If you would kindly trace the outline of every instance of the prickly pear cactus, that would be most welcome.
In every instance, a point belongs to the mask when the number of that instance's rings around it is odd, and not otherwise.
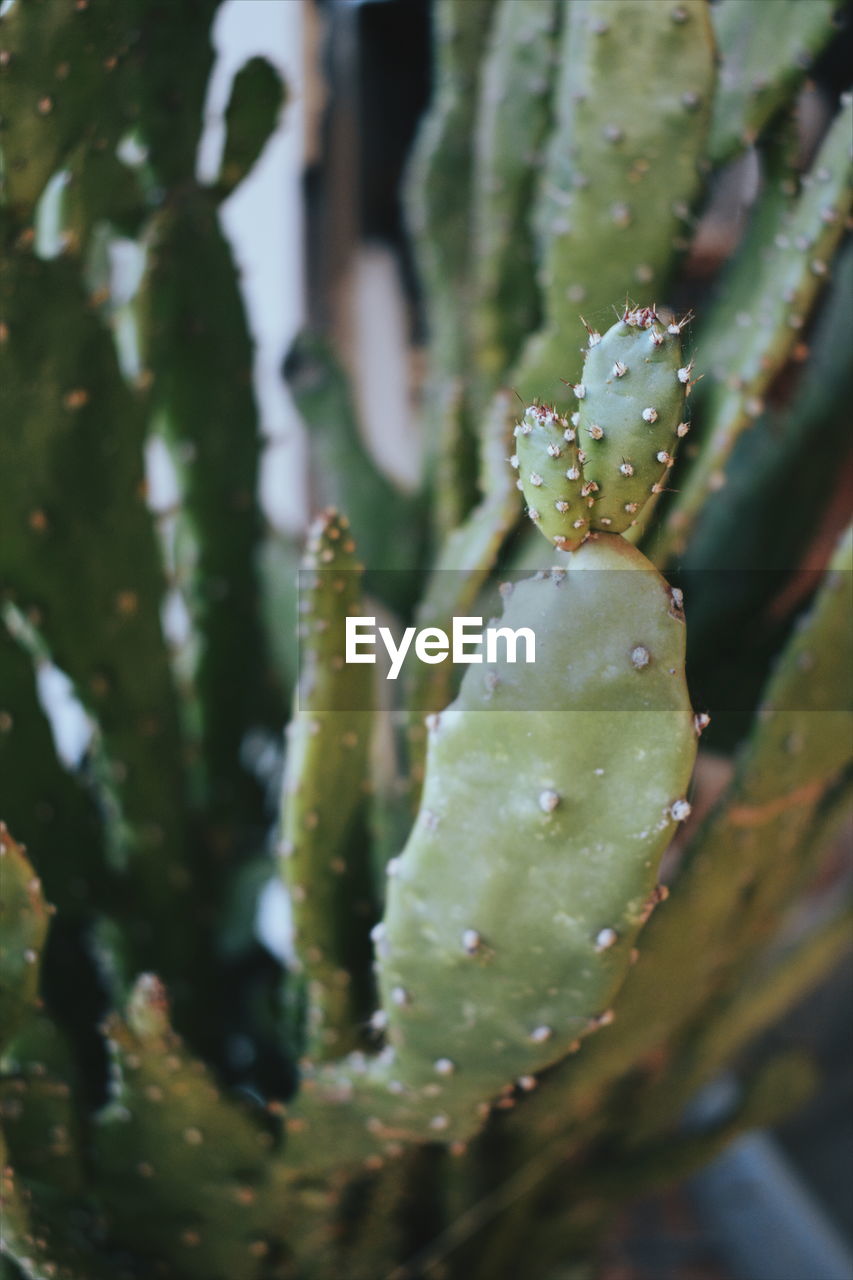
[[[685,321],[662,324],[652,308],[627,308],[621,320],[603,335],[591,329],[581,379],[573,388],[579,409],[567,416],[545,406],[530,406],[514,433],[518,444],[511,463],[519,472],[519,485],[528,504],[528,516],[559,550],[574,550],[592,530],[621,533],[636,523],[635,518],[651,497],[664,492],[667,473],[673,467],[678,442],[690,430],[685,418],[685,403],[693,366],[683,364],[679,337]]]
[[[653,899],[659,857],[690,808],[685,799],[695,752],[695,728],[683,677],[684,619],[666,584],[637,551],[605,534],[584,545],[567,567],[512,586],[500,626],[533,629],[539,650],[533,670],[505,659],[470,669],[455,702],[431,721],[421,812],[407,847],[392,865],[385,919],[379,937],[379,982],[394,1059],[391,1070],[422,1088],[435,1076],[454,1077],[443,1089],[431,1127],[440,1132],[443,1102],[477,1115],[477,1105],[519,1076],[530,1075],[579,1046],[579,1040],[612,1020],[611,1002],[627,972],[636,935]],[[488,814],[501,815],[482,857],[482,830]],[[600,637],[593,657],[586,648],[593,633]]]
[[[835,0],[434,0],[433,96],[403,182],[426,351],[410,361],[428,444],[417,491],[401,492],[366,445],[338,288],[311,300],[315,326],[296,340],[283,369],[307,433],[308,537],[268,527],[257,493],[264,446],[252,384],[252,335],[221,210],[258,162],[281,115],[324,97],[254,57],[237,73],[225,108],[221,171],[207,184],[196,173],[218,0],[13,0],[0,6],[0,358],[4,399],[0,517],[0,1273],[4,1280],[295,1280],[594,1276],[597,1252],[623,1202],[680,1180],[747,1126],[774,1123],[815,1086],[807,1055],[741,1052],[829,973],[849,945],[849,881],[833,873],[853,797],[851,566],[848,515],[850,99],[839,95]],[[406,660],[399,680],[346,656],[347,622],[433,658],[457,619],[491,621],[471,662]],[[735,1071],[738,1094],[724,1119],[689,1129],[683,1111],[720,1071]],[[332,79],[354,32],[341,6],[330,6],[323,63]],[[335,226],[351,191],[310,182],[317,227]],[[111,270],[118,257],[137,264],[130,283]]]
[[[340,1105],[339,1130],[354,1118],[381,1152],[385,1143],[411,1139],[465,1142],[475,1133],[502,1089],[534,1083],[535,1073],[580,1048],[582,1039],[612,1023],[612,1001],[631,964],[635,937],[661,895],[655,878],[661,854],[691,809],[686,797],[698,737],[684,682],[684,623],[678,598],[640,553],[615,535],[594,535],[568,566],[506,588],[508,601],[499,624],[510,632],[532,629],[539,650],[532,670],[505,657],[468,671],[457,699],[430,723],[425,784],[418,818],[404,851],[390,862],[385,916],[373,931],[381,1006],[372,1023],[388,1041],[373,1063],[316,1073],[304,1107],[292,1109],[304,1126],[298,1139],[308,1161],[326,1158],[315,1134],[318,1091],[328,1112]],[[593,633],[603,637],[593,651],[586,648]]]

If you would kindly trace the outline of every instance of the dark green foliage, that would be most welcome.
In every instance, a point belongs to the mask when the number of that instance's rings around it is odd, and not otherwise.
[[[150,381],[149,411],[154,425],[179,463],[183,492],[180,526],[191,549],[188,566],[176,570],[186,587],[190,614],[202,644],[192,684],[201,708],[199,738],[204,803],[218,829],[214,838],[230,846],[235,819],[257,818],[258,802],[253,785],[239,767],[240,741],[248,725],[267,722],[279,702],[269,671],[261,660],[244,671],[238,696],[218,697],[247,653],[263,653],[258,586],[252,562],[262,531],[255,495],[260,448],[252,383],[252,348],[230,250],[218,224],[213,193],[192,185],[158,214],[149,232],[148,265],[139,303],[143,364]]]
[[[229,194],[252,169],[274,128],[284,99],[284,89],[279,75],[267,60],[261,57],[254,57],[235,76],[225,116],[226,140],[218,185],[223,194]]]

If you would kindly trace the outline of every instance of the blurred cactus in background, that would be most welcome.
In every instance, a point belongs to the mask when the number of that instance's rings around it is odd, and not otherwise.
[[[403,493],[374,462],[332,333],[303,332],[285,366],[308,436],[314,517],[305,545],[265,526],[257,496],[261,438],[252,381],[253,344],[219,206],[253,168],[290,97],[270,62],[254,57],[233,80],[219,178],[206,185],[195,176],[218,0],[11,0],[0,16],[0,356],[3,398],[0,551],[0,1106],[3,1280],[154,1276],[216,1280],[594,1275],[598,1248],[626,1200],[683,1178],[746,1127],[774,1123],[809,1096],[816,1069],[800,1052],[750,1056],[731,1107],[702,1128],[683,1123],[687,1104],[837,963],[850,939],[850,881],[831,859],[853,795],[850,477],[851,102],[831,77],[807,86],[842,38],[839,4],[826,0],[434,0],[434,86],[403,189],[428,352],[416,397],[427,443],[419,492]],[[450,663],[410,666],[397,682],[340,658],[346,617],[450,631],[453,619],[503,609],[501,626],[536,630],[536,664],[489,658],[456,682]],[[253,941],[259,902],[276,885],[291,907],[293,953],[283,972]],[[68,753],[53,732],[44,687],[65,677],[86,727],[85,749]],[[278,813],[246,747],[287,726]],[[152,503],[152,458],[171,476],[171,500]],[[119,250],[135,264],[130,286],[114,270]],[[753,186],[728,222],[724,202]]]

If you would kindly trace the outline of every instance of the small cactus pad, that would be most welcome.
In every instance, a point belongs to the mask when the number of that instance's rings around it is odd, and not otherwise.
[[[692,369],[683,359],[679,323],[664,325],[650,308],[626,309],[621,321],[610,328],[600,340],[592,333],[582,375],[583,395],[579,401],[578,442],[585,459],[583,466],[584,487],[592,489],[591,528],[623,533],[634,522],[637,512],[664,486],[680,437],[686,432],[685,405]]]
[[[620,533],[629,528],[649,499],[662,491],[680,439],[686,433],[685,402],[691,379],[691,365],[684,365],[680,337],[684,321],[664,324],[652,309],[627,307],[621,320],[603,335],[591,330],[581,381],[572,388],[579,407],[569,418],[546,406],[531,406],[515,429],[516,451],[510,462],[517,470],[529,517],[558,549],[572,551],[593,531]]]
[[[589,533],[589,512],[586,498],[582,496],[583,482],[577,439],[577,429],[569,418],[546,406],[533,405],[527,409],[520,424],[515,429],[516,452],[510,462],[518,469],[520,486],[526,499],[528,516],[548,540],[561,550],[574,550]]]

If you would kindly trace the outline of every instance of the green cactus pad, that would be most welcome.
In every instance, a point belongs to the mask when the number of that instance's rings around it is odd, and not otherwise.
[[[14,1167],[11,1147],[0,1130],[0,1264],[9,1258],[15,1263],[15,1270],[0,1270],[0,1276],[14,1280],[57,1280],[113,1280],[120,1273],[108,1254],[98,1252],[94,1244],[99,1235],[99,1224],[87,1207],[61,1193],[24,1177]]]
[[[545,281],[549,318],[556,329],[564,327],[580,303],[594,312],[608,306],[628,288],[660,286],[677,237],[699,185],[698,161],[708,128],[714,77],[712,37],[706,5],[694,2],[646,4],[644,0],[583,0],[568,6],[568,20],[564,28],[559,95],[537,220],[544,247]]]
[[[501,622],[505,626],[531,625],[544,651],[533,666],[505,664],[470,669],[456,702],[433,723],[421,813],[409,843],[393,870],[378,957],[380,986],[399,1073],[424,1085],[443,1077],[435,1063],[449,1058],[455,1072],[444,1092],[455,1114],[476,1114],[476,1105],[518,1075],[535,1070],[567,1052],[578,1035],[594,1029],[628,968],[630,949],[654,885],[657,863],[682,813],[695,750],[695,732],[683,677],[684,626],[671,591],[643,557],[621,540],[601,534],[572,556],[567,573],[515,584]]]
[[[589,509],[591,502],[586,495],[577,439],[577,430],[570,419],[545,405],[529,407],[515,430],[515,453],[510,461],[520,474],[518,482],[527,503],[527,516],[559,550],[571,550],[580,545],[589,532],[590,524]]]
[[[157,979],[147,974],[138,980],[124,1019],[112,1016],[106,1028],[113,1059],[113,1100],[98,1118],[92,1143],[93,1188],[113,1235],[137,1251],[177,1270],[180,1275],[199,1280],[248,1280],[256,1276],[278,1276],[277,1241],[268,1231],[277,1218],[268,1201],[277,1166],[268,1157],[273,1140],[249,1116],[224,1098],[202,1064],[190,1056],[169,1025],[164,991]]]
[[[519,472],[518,486],[524,493],[529,518],[558,549],[570,551],[580,545],[591,530],[620,534],[633,525],[644,506],[665,488],[666,476],[673,465],[679,440],[688,432],[684,409],[693,366],[684,365],[679,334],[685,321],[664,325],[651,308],[627,307],[621,320],[603,335],[591,330],[581,381],[572,388],[579,408],[568,417],[547,406],[531,406],[515,429],[516,451],[510,462]]]
[[[219,181],[216,187],[222,196],[230,194],[254,166],[274,130],[286,95],[284,86],[278,72],[265,57],[255,56],[240,69],[235,77],[225,115],[226,139]]]
[[[579,400],[577,432],[579,445],[584,455],[583,470],[584,487],[592,487],[594,502],[590,516],[590,528],[619,533],[630,527],[648,500],[663,489],[680,440],[687,432],[686,397],[693,368],[683,360],[680,338],[682,323],[663,324],[649,308],[627,309],[621,322],[611,327],[599,341],[595,333],[591,337],[582,375],[583,396]]]
[[[572,1051],[580,1039],[611,1021],[610,1002],[629,969],[634,938],[658,897],[654,884],[660,855],[689,807],[685,799],[697,738],[683,677],[684,629],[677,598],[641,554],[618,537],[598,534],[573,555],[568,568],[515,585],[501,623],[532,626],[544,651],[533,666],[502,663],[469,669],[458,699],[432,722],[422,809],[402,856],[391,863],[386,917],[374,933],[387,1048],[372,1064],[354,1062],[314,1076],[294,1107],[294,1149],[310,1161],[319,1126],[339,1126],[339,1150],[355,1149],[372,1133],[379,1151],[401,1139],[465,1140],[476,1130],[498,1094]]]
[[[30,1018],[4,1053],[0,1081],[0,1118],[15,1171],[32,1186],[37,1185],[59,1195],[85,1200],[86,1177],[78,1098],[77,1075],[68,1043],[48,1017],[36,1014]]]

